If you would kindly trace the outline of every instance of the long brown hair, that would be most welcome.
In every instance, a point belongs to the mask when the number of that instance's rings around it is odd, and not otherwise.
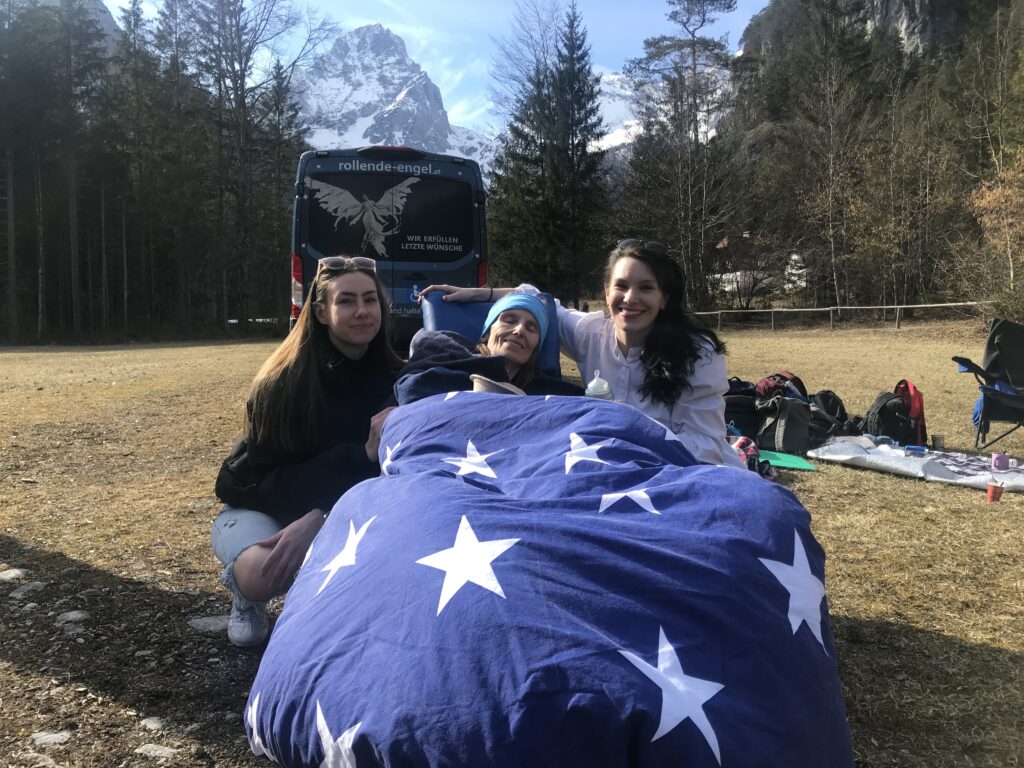
[[[319,265],[307,298],[294,327],[258,371],[251,385],[245,423],[245,435],[249,441],[257,440],[282,451],[294,451],[298,444],[300,408],[306,413],[303,434],[315,437],[322,422],[322,412],[325,393],[318,369],[320,357],[331,346],[326,327],[315,317],[315,309],[326,305],[328,287],[333,280],[346,274],[358,272],[369,276],[374,282],[381,311],[381,327],[369,344],[365,358],[379,365],[383,373],[395,375],[403,363],[391,346],[391,307],[381,282],[374,269],[347,262],[340,266]]]

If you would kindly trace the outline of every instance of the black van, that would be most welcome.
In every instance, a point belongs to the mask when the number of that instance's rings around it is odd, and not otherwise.
[[[319,257],[342,254],[367,256],[377,260],[377,271],[390,294],[395,320],[396,342],[403,347],[421,323],[416,297],[419,290],[430,284],[441,283],[477,287],[487,282],[485,230],[485,194],[479,167],[475,161],[455,156],[430,153],[406,147],[373,146],[361,148],[308,151],[299,158],[295,192],[292,257],[292,322],[297,318],[317,267]]]

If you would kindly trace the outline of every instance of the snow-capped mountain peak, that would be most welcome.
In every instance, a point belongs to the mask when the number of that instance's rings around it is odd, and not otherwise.
[[[312,127],[306,137],[314,147],[321,149],[379,144],[406,145],[432,152],[456,154],[476,160],[486,172],[496,150],[495,140],[470,129],[450,125],[440,91],[420,65],[411,59],[401,38],[379,23],[352,30],[338,37],[329,51],[320,56],[306,69],[297,71],[293,80],[302,118]]]

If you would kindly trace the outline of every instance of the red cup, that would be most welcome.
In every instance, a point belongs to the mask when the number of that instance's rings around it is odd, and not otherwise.
[[[993,483],[989,483],[987,487],[987,502],[992,503],[1000,501],[1004,489],[1002,485]]]

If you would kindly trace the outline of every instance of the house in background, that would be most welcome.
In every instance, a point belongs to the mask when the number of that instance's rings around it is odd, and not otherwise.
[[[769,307],[773,300],[783,294],[806,287],[806,269],[800,255],[773,243],[764,243],[745,232],[740,236],[727,236],[715,245],[718,263],[728,270],[711,276],[714,282],[713,289],[741,308],[750,309],[757,302]]]

